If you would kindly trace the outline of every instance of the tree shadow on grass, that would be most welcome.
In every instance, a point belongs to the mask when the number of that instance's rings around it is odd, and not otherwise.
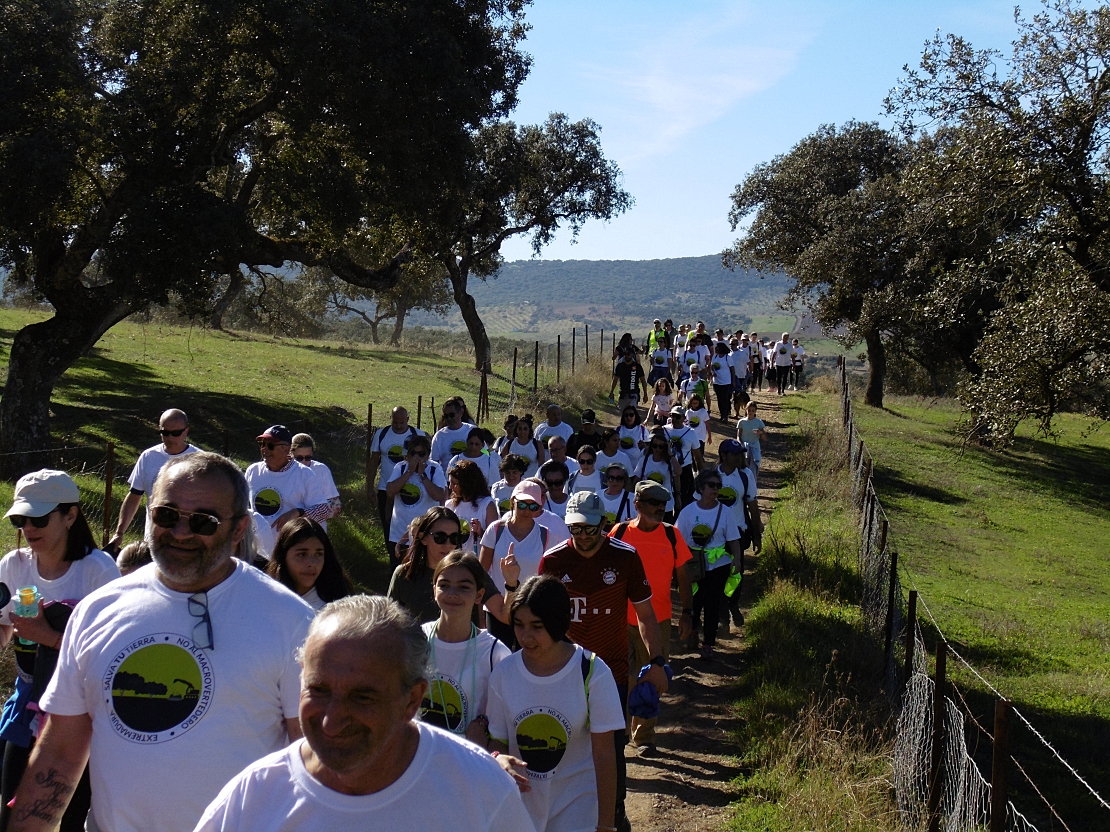
[[[1010,451],[994,452],[987,449],[973,448],[968,450],[979,462],[997,472],[1012,479],[1015,484],[1030,491],[1042,492],[1046,489],[1073,502],[1104,512],[1110,500],[1110,452],[1105,448],[1090,444],[1061,445],[1047,440],[1018,438]]]
[[[940,488],[905,479],[901,474],[877,465],[873,473],[873,478],[877,492],[882,495],[894,497],[895,491],[906,498],[923,500],[946,505],[959,505],[967,502],[966,498]]]

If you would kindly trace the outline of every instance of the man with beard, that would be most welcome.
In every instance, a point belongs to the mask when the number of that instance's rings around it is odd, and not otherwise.
[[[302,736],[297,716],[301,673],[294,656],[305,637],[314,612],[298,596],[233,555],[250,522],[248,486],[235,464],[216,454],[198,451],[169,461],[160,471],[151,495],[151,529],[148,539],[154,563],[89,594],[77,605],[63,636],[57,670],[39,704],[49,717],[16,795],[11,830],[53,829],[62,815],[88,758],[93,794],[88,829],[133,832],[152,830],[192,830],[209,802],[242,768]]]
[[[488,752],[426,723],[412,721],[427,690],[428,640],[420,626],[393,600],[363,595],[344,598],[325,607],[313,623],[303,650],[303,688],[299,711],[305,739],[254,763],[228,784],[207,809],[197,828],[198,832],[244,832],[355,829],[407,832],[448,829],[460,832],[533,832],[534,828],[515,785]]]

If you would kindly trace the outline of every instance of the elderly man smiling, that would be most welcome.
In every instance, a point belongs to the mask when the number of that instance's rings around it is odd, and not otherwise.
[[[320,481],[310,468],[294,460],[291,452],[292,432],[284,425],[273,425],[257,437],[262,460],[248,467],[245,475],[251,492],[254,509],[268,521],[275,533],[279,533],[287,522],[305,516],[322,523],[332,516],[332,508]]]
[[[399,832],[535,832],[515,784],[489,753],[440,729],[413,721],[427,689],[428,640],[419,625],[396,603],[383,597],[353,596],[328,604],[313,622],[302,653],[303,683],[299,713],[305,739],[259,761],[230,782],[206,811],[196,832],[331,831],[355,829]]]

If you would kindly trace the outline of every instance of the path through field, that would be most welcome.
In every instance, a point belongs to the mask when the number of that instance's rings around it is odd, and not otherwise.
[[[633,746],[625,748],[628,762],[628,795],[626,807],[634,832],[716,832],[724,828],[729,816],[728,805],[734,800],[735,754],[734,682],[743,662],[743,635],[734,629],[731,634],[718,637],[717,656],[713,661],[703,661],[676,638],[672,642],[671,665],[675,674],[670,690],[663,698],[663,708],[659,722],[657,755],[643,758]],[[764,445],[760,481],[760,505],[765,526],[779,497],[786,444],[778,396],[765,392],[754,395],[771,437]],[[727,437],[717,437],[718,423],[713,421],[714,439],[706,455],[707,461],[716,464],[716,446],[721,439],[735,435],[734,420]],[[743,605],[745,615],[752,600],[748,595],[751,583],[746,581]],[[757,556],[747,553],[746,572],[751,572]],[[680,611],[675,594],[675,619]]]

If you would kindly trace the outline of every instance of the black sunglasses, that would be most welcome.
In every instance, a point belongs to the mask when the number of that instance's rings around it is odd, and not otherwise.
[[[592,465],[596,463],[596,458],[579,458],[578,461],[580,465]]]
[[[433,540],[437,545],[442,545],[449,541],[456,546],[462,545],[469,537],[461,533],[449,533],[438,531],[430,533]]]
[[[542,507],[539,503],[528,501],[517,501],[516,504],[517,508],[529,511],[539,511]]]
[[[643,503],[649,506],[654,507],[658,507],[666,505],[666,501],[660,500],[655,498],[645,497],[641,497],[637,499]]]
[[[265,448],[270,450],[274,450],[278,447],[283,446],[287,446],[291,443],[284,442],[260,441],[258,443],[260,449]]]
[[[424,450],[417,450],[411,449],[408,451],[408,455],[420,458],[426,458],[428,455],[428,451]]]
[[[622,481],[626,480],[626,475],[622,474],[607,474],[607,480],[612,481]]]
[[[313,458],[312,454],[303,455],[299,455],[294,454],[294,459],[302,463],[306,463],[311,462]]]
[[[186,428],[172,430],[159,428],[159,433],[163,436],[178,437],[182,435],[188,429]]]
[[[544,481],[550,488],[554,488],[559,487],[564,485],[565,480],[561,479],[554,480],[548,479]]]
[[[573,524],[568,526],[568,529],[572,535],[583,534],[589,536],[596,536],[600,531],[600,525]]]
[[[19,515],[13,515],[8,518],[16,529],[22,529],[26,526],[28,522],[35,528],[40,529],[46,528],[50,522],[50,517],[55,511],[59,511],[60,506],[52,509],[44,515],[36,517],[30,517]]]
[[[214,534],[223,520],[216,516],[205,512],[183,512],[171,506],[156,506],[151,509],[151,521],[160,528],[175,529],[182,516],[188,517],[188,528],[194,534],[206,536]]]
[[[719,482],[707,482],[703,484],[703,488],[710,488],[718,490],[722,488],[722,484]]]

